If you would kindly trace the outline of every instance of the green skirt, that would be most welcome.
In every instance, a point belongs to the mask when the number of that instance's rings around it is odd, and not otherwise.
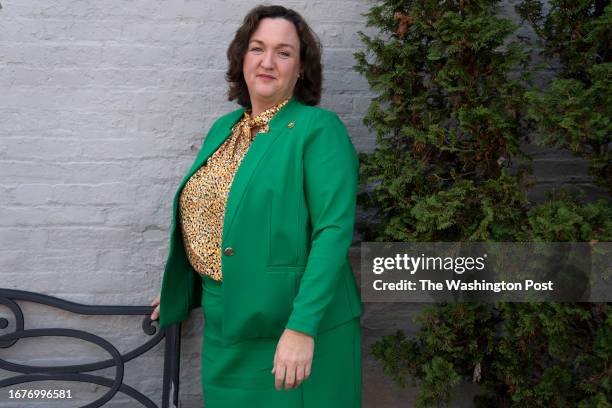
[[[315,339],[314,353],[310,377],[295,389],[277,391],[274,386],[274,376],[271,372],[278,338],[249,340],[227,346],[222,345],[221,339],[222,317],[222,288],[220,283],[207,277],[202,277],[202,305],[205,321],[203,332],[201,370],[203,399],[206,408],[275,408],[361,408],[361,339],[359,317],[319,334]]]

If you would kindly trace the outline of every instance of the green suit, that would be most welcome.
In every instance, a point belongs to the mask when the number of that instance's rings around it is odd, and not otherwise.
[[[304,105],[293,98],[269,121],[269,132],[257,135],[238,169],[229,193],[224,220],[222,243],[223,302],[222,307],[222,340],[227,345],[258,338],[278,338],[285,328],[297,330],[313,336],[353,319],[361,314],[361,303],[348,258],[348,250],[352,241],[359,164],[356,153],[344,125],[335,113],[316,107]],[[187,181],[228,137],[232,127],[243,115],[244,107],[222,117],[213,124],[193,165],[181,183],[174,197],[169,252],[162,283],[160,311],[160,327],[186,320],[191,309],[200,307],[202,293],[201,278],[192,268],[185,254],[178,217],[178,201],[180,192]]]

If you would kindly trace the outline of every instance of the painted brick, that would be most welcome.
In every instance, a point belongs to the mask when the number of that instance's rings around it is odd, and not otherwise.
[[[226,49],[246,12],[255,4],[247,1],[141,0],[76,1],[62,0],[0,0],[0,175],[0,286],[39,291],[86,304],[148,304],[158,292],[167,252],[172,200],[177,187],[196,155],[209,128],[218,117],[238,107],[227,99],[224,75],[227,68]],[[363,50],[357,31],[372,35],[377,30],[366,26],[364,14],[375,2],[369,0],[309,1],[289,0],[283,4],[300,12],[322,40],[325,83],[321,106],[339,113],[359,151],[375,149],[375,134],[361,123],[373,95],[366,80],[353,70],[353,52]],[[379,336],[401,327],[412,333],[416,328],[407,321],[419,308],[380,308],[367,306],[362,320],[364,340],[364,407],[386,408],[414,404],[414,389],[398,390],[366,350]],[[535,199],[543,199],[546,190],[564,185],[584,188],[590,198],[602,196],[601,190],[594,187],[584,164],[566,152],[530,146],[525,149],[536,158],[534,171],[544,179],[531,193]],[[198,309],[183,326],[181,392],[183,406],[202,406],[199,381],[202,316]],[[98,328],[100,333],[112,337],[119,327],[139,326],[140,318],[77,319],[71,314],[24,304],[24,311],[33,313],[33,322],[42,326],[52,319],[57,325]],[[134,369],[126,366],[126,382],[158,399],[161,392],[160,347]],[[558,65],[554,64],[535,78],[539,87],[547,84]],[[107,389],[83,384],[78,393],[98,396]],[[502,2],[502,13],[518,22],[512,7],[518,0]],[[57,353],[66,348],[59,339],[51,339],[45,350]],[[132,407],[134,402],[119,396],[108,407]],[[116,339],[121,350],[128,349],[135,334]],[[40,401],[40,407],[65,406],[63,402]],[[32,357],[31,361],[51,362],[49,354]],[[527,27],[520,28],[523,35],[534,36]],[[157,373],[152,379],[142,373]],[[7,406],[22,407],[19,401]]]

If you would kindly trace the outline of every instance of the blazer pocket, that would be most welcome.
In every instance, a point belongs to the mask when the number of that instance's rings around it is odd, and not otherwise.
[[[269,265],[264,267],[264,271],[268,273],[283,273],[300,274],[304,272],[306,267],[305,265]]]

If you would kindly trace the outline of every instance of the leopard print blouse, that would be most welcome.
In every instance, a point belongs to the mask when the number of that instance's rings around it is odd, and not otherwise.
[[[242,160],[253,140],[252,129],[260,128],[256,133],[265,133],[269,132],[268,123],[275,114],[288,102],[289,98],[251,119],[250,110],[246,110],[242,119],[233,126],[231,134],[226,140],[212,155],[207,161],[206,165],[201,166],[188,180],[181,192],[179,202],[179,213],[184,247],[188,258],[195,271],[202,275],[206,275],[217,281],[222,281],[221,254],[221,244],[223,229],[223,223],[228,194],[236,172]]]

